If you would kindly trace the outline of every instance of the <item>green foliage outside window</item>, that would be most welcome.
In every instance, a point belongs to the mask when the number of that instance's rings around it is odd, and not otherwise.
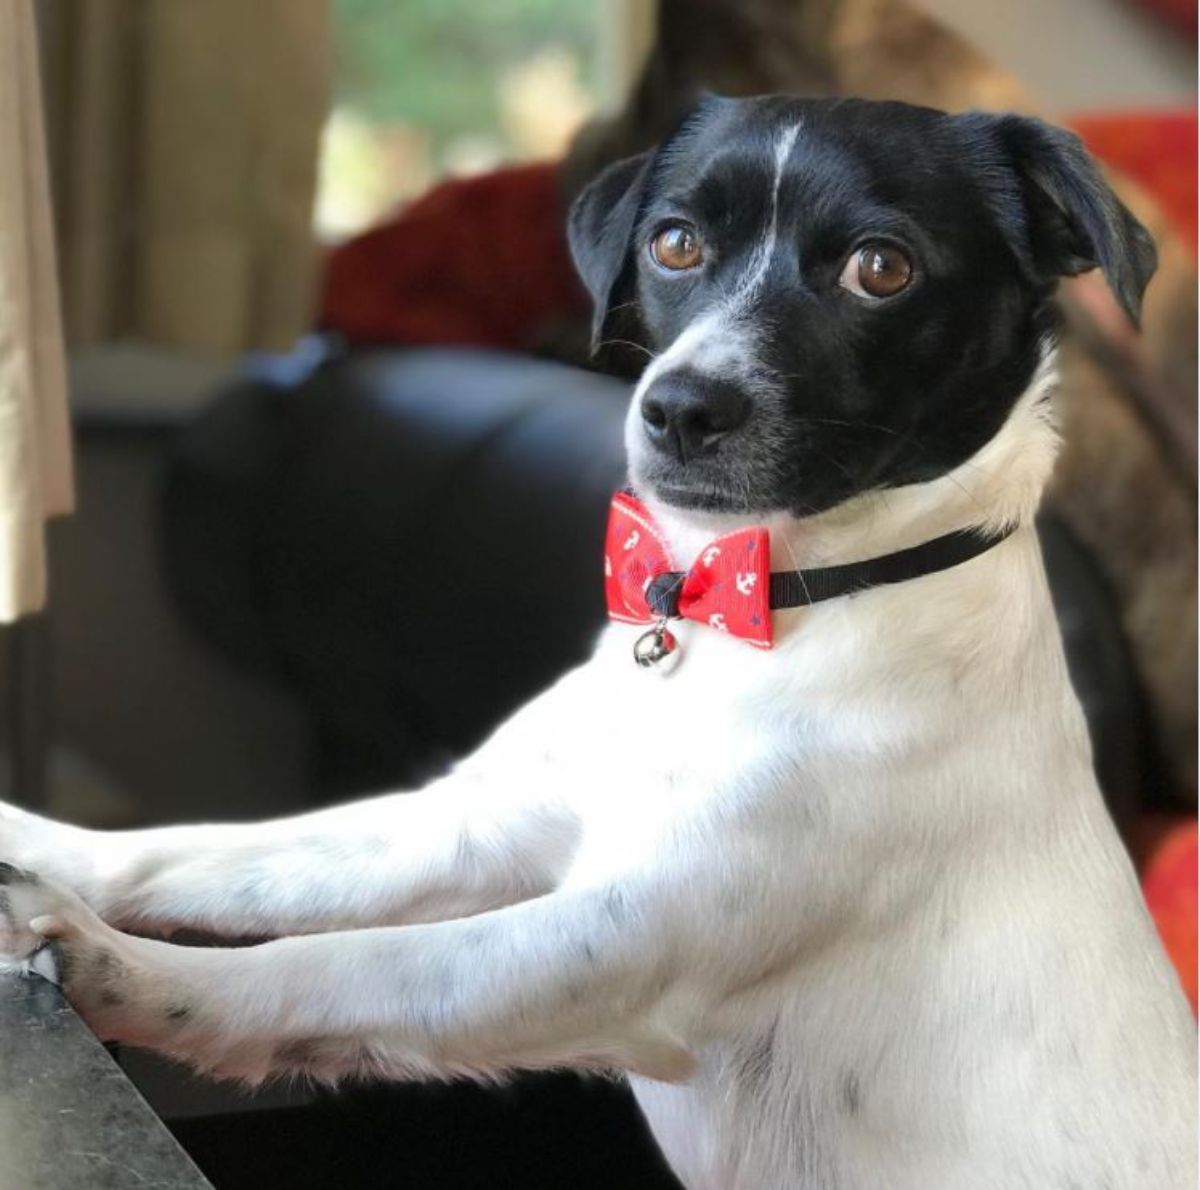
[[[544,48],[564,48],[583,65],[584,83],[592,83],[598,0],[334,0],[338,50],[336,102],[375,123],[401,121],[427,129],[436,148],[460,136],[499,133],[496,97],[497,79]]]

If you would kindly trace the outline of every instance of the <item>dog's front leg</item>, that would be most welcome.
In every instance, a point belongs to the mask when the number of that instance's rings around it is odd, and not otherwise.
[[[132,832],[86,833],[72,862],[68,850],[37,852],[26,862],[34,872],[70,886],[109,923],[155,932],[187,927],[229,936],[269,936],[466,915],[538,895],[553,886],[569,859],[576,835],[573,815],[554,798],[524,786],[513,789],[466,775],[437,783],[418,793],[393,795],[289,819],[255,824],[166,828]]]
[[[67,997],[101,1037],[158,1050],[213,1074],[256,1082],[277,1075],[301,1074],[324,1081],[355,1075],[397,1078],[492,1076],[508,1069],[560,1067],[629,1069],[663,1079],[684,1077],[692,1064],[683,1038],[699,998],[686,975],[698,965],[685,944],[664,944],[679,928],[620,888],[563,892],[460,921],[289,938],[240,949],[194,949],[117,933],[68,893],[9,871],[6,893],[7,947],[23,952],[32,968],[62,981]],[[0,949],[6,944],[0,917]]]
[[[152,932],[188,927],[227,936],[273,936],[372,925],[434,920],[467,915],[544,893],[554,886],[569,863],[576,841],[577,819],[568,802],[573,781],[562,757],[586,758],[588,741],[577,738],[588,717],[575,709],[584,683],[572,675],[526,708],[453,773],[416,793],[390,795],[277,821],[110,832],[86,831],[0,805],[0,859],[69,887],[110,924]]]

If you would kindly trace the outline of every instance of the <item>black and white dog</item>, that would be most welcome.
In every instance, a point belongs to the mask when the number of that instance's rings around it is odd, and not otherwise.
[[[600,175],[571,212],[572,249],[596,304],[596,340],[627,338],[651,355],[628,414],[631,532],[611,537],[607,569],[626,613],[604,633],[592,660],[532,703],[448,776],[428,788],[274,823],[99,834],[0,808],[0,948],[24,969],[54,976],[100,1035],[163,1051],[221,1076],[437,1078],[559,1066],[626,1071],[669,1162],[690,1190],[929,1190],[935,1188],[1162,1190],[1196,1185],[1196,1030],[1094,782],[1085,721],[1069,684],[1032,519],[1055,457],[1052,293],[1058,278],[1099,266],[1131,318],[1156,263],[1152,244],[1071,136],[1034,120],[858,101],[706,100],[665,145]],[[277,938],[254,948],[191,949],[130,934],[184,927]],[[736,568],[726,589],[703,578],[729,543],[769,542],[771,576]],[[758,599],[769,584],[770,651],[735,638],[735,595]],[[652,539],[663,560],[633,574],[619,555]]]

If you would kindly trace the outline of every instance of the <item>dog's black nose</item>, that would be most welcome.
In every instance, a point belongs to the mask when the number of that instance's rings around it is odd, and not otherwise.
[[[750,400],[740,387],[724,380],[672,372],[655,381],[642,397],[641,412],[647,437],[659,450],[675,455],[682,463],[699,455],[713,452],[721,439],[745,423],[750,413]]]

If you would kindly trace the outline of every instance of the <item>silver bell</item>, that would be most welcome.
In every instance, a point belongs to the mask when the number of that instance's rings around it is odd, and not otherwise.
[[[640,667],[647,668],[654,667],[676,654],[678,647],[678,639],[667,629],[665,619],[638,638],[634,644],[633,653],[635,661]]]

